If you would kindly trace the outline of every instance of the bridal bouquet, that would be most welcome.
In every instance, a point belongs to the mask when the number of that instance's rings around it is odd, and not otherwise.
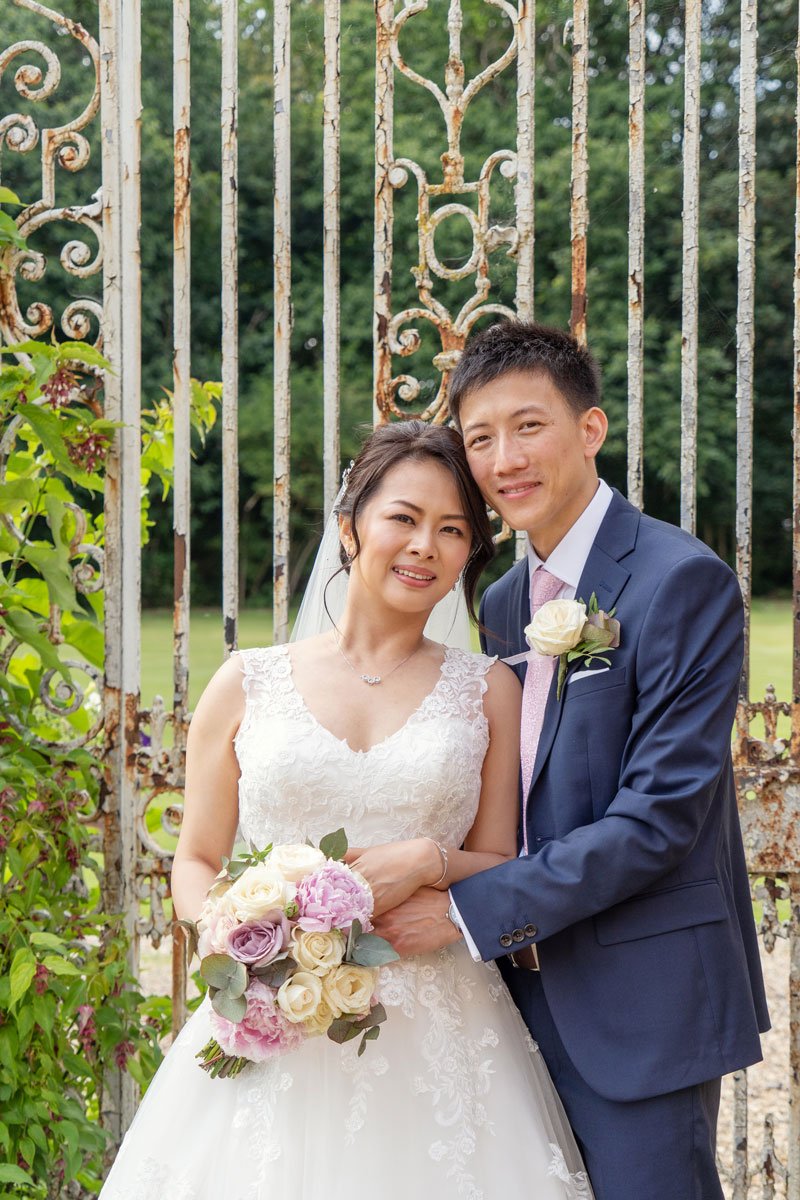
[[[385,940],[370,933],[373,898],[367,882],[343,862],[348,843],[343,829],[323,838],[318,849],[310,844],[275,845],[226,861],[205,902],[198,923],[184,922],[196,943],[201,962],[199,971],[210,987],[213,1038],[199,1052],[200,1066],[214,1077],[236,1076],[249,1062],[261,1062],[299,1047],[306,1038],[325,1034],[339,1044],[361,1035],[359,1054],[378,1036],[386,1012],[373,998],[380,966],[399,957]]]

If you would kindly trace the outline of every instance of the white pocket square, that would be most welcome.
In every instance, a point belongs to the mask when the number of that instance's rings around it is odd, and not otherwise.
[[[606,672],[610,669],[608,666],[596,669],[585,669],[577,671],[570,675],[567,680],[567,684],[568,684],[580,679],[596,676]]]

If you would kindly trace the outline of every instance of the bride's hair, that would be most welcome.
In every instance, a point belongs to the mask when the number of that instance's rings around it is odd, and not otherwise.
[[[456,431],[449,427],[431,425],[416,418],[380,426],[371,433],[347,474],[344,492],[337,506],[337,514],[349,518],[355,545],[354,559],[360,550],[357,526],[358,513],[378,489],[388,471],[400,463],[411,461],[432,461],[447,470],[456,485],[472,535],[472,543],[469,556],[463,570],[463,589],[470,617],[475,623],[474,600],[478,580],[484,568],[494,555],[492,532],[485,502],[470,472],[462,439]],[[351,560],[340,545],[340,557],[343,569],[348,571]]]

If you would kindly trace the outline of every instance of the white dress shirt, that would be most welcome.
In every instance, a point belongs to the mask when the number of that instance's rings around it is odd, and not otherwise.
[[[612,490],[603,480],[599,480],[597,488],[592,499],[546,560],[541,560],[528,537],[527,554],[530,576],[541,566],[565,583],[558,594],[557,599],[574,599],[579,582],[598,532],[612,499]],[[467,946],[473,959],[480,962],[480,954],[453,900],[452,911],[463,934]]]

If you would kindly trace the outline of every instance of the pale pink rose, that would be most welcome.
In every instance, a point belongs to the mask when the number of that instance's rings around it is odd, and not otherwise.
[[[199,925],[198,954],[201,959],[211,954],[228,953],[227,940],[230,933],[236,928],[239,923],[228,905],[221,902],[213,906],[209,905],[201,915]]]
[[[261,1062],[298,1048],[304,1040],[304,1034],[301,1028],[288,1022],[275,1002],[276,991],[257,979],[252,979],[246,991],[247,1009],[244,1019],[239,1023],[230,1022],[212,1010],[210,1021],[213,1034],[223,1051],[231,1056],[242,1057],[253,1062]]]
[[[370,889],[362,884],[345,864],[329,860],[323,868],[302,880],[298,886],[296,900],[300,912],[296,923],[306,931],[329,931],[334,928],[347,930],[357,918],[365,930],[372,928],[370,921],[374,904]]]
[[[267,964],[277,957],[288,945],[292,927],[282,910],[275,910],[259,920],[240,925],[231,930],[227,937],[227,952],[235,959],[249,966],[258,966]]]

